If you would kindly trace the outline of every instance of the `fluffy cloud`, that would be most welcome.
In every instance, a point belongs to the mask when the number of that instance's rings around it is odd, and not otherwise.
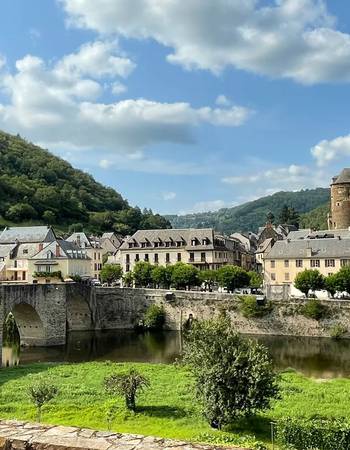
[[[163,192],[162,195],[163,200],[167,201],[172,200],[176,198],[176,193],[174,192]]]
[[[230,66],[273,77],[290,78],[299,82],[308,84],[331,81],[350,81],[350,35],[339,31],[335,27],[335,19],[328,13],[324,0],[273,0],[269,6],[258,0],[189,0],[185,2],[181,0],[136,0],[132,1],[118,0],[61,0],[71,25],[95,30],[102,34],[108,34],[140,39],[151,38],[174,50],[168,57],[169,62],[180,64],[186,68],[199,68],[219,72],[226,67]]]
[[[337,160],[343,157],[350,157],[350,135],[346,136],[338,137],[332,140],[323,140],[321,141],[311,149],[311,154],[315,159],[318,166],[325,166],[329,163],[333,161]]]
[[[137,149],[164,142],[188,144],[194,142],[193,129],[206,122],[216,126],[238,126],[244,123],[252,113],[249,109],[233,105],[224,108],[214,107],[193,108],[189,103],[162,103],[144,99],[129,99],[112,103],[105,103],[98,101],[106,86],[116,93],[122,92],[122,86],[115,77],[126,77],[135,66],[128,58],[116,54],[118,50],[113,43],[100,41],[83,45],[78,52],[67,55],[53,65],[49,65],[36,56],[28,55],[17,61],[15,73],[0,73],[0,87],[8,97],[8,102],[0,105],[0,128],[17,133],[21,133],[32,140],[44,143],[51,148],[58,144],[66,148],[91,148],[135,154]]]

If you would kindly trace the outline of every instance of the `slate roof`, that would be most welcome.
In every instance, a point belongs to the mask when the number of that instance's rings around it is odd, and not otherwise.
[[[80,248],[72,242],[69,242],[65,240],[57,240],[47,244],[44,248],[35,254],[31,259],[37,259],[44,260],[48,259],[47,257],[48,251],[53,253],[52,259],[90,259],[84,250]],[[56,256],[56,245],[59,245],[61,250],[60,257]]]
[[[6,227],[2,232],[0,236],[0,243],[13,243],[17,242],[24,243],[46,242],[52,239],[55,239],[55,235],[53,231],[50,227],[44,226],[30,226],[28,227]]]
[[[193,249],[198,250],[204,249],[208,250],[220,247],[214,243],[215,240],[219,239],[223,241],[223,243],[232,244],[232,249],[235,245],[233,241],[217,233],[211,228],[207,228],[205,229],[170,229],[148,230],[139,230],[137,231],[123,242],[120,248],[122,250],[129,249],[129,243],[132,242],[139,244],[143,242],[150,242],[152,246],[147,248],[154,248],[153,243],[156,242],[184,242],[184,246],[188,251]],[[198,240],[197,245],[193,246],[191,245],[193,238]],[[203,245],[202,242],[204,239],[208,239],[208,245]],[[176,247],[176,244],[175,244],[170,247]]]
[[[5,258],[16,248],[17,244],[0,244],[0,258]]]
[[[255,253],[264,253],[268,247],[274,240],[273,238],[268,238],[259,245],[258,248]]]
[[[311,239],[332,238],[336,238],[340,237],[342,239],[350,239],[350,229],[330,230],[320,230],[316,231],[309,229],[301,229],[297,231],[292,231],[287,235],[287,239],[293,240],[297,240],[311,238]]]
[[[350,259],[350,241],[336,238],[330,238],[326,239],[309,239],[290,241],[289,240],[277,241],[267,255],[267,259],[282,259],[295,258],[297,259],[310,258],[309,253],[311,248],[311,258],[339,258]]]
[[[337,184],[350,183],[350,168],[344,168],[340,174],[336,178],[333,182],[332,184]]]

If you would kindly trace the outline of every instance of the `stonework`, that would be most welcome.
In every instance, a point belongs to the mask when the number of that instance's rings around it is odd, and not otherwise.
[[[15,421],[0,421],[0,450],[62,450],[66,449],[75,450],[184,450],[223,450],[225,447],[210,446],[195,444],[167,439],[135,434],[124,434],[72,427],[64,426],[50,426],[32,423]]]
[[[350,169],[345,168],[338,177],[334,177],[331,186],[331,213],[329,217],[328,222],[329,229],[347,229],[350,225]]]

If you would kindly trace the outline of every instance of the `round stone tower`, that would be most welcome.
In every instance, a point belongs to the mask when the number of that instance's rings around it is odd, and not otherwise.
[[[329,229],[348,229],[350,226],[350,168],[344,168],[339,176],[333,177],[331,188],[331,213],[328,219]]]

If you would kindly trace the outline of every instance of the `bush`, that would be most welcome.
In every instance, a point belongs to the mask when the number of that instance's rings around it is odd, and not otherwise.
[[[308,300],[305,305],[301,308],[301,312],[305,317],[316,320],[319,320],[326,317],[329,309],[318,300],[316,299],[311,299],[313,300]]]
[[[56,271],[52,272],[36,272],[33,274],[33,278],[57,278],[63,281],[62,272],[60,271]]]
[[[242,337],[234,331],[227,317],[222,316],[217,319],[204,321],[194,321],[191,329],[185,335],[184,362],[190,365],[196,380],[196,388],[197,396],[202,404],[205,417],[212,426],[220,429],[222,425],[228,424],[239,417],[252,415],[259,411],[269,409],[271,399],[276,398],[278,394],[278,388],[276,376],[273,369],[273,365],[265,347],[251,340]]]
[[[146,328],[154,330],[159,330],[163,328],[165,321],[165,313],[164,308],[156,305],[152,305],[150,306],[149,306],[145,314],[144,320],[144,324]]]
[[[324,450],[348,450],[350,447],[350,423],[348,420],[336,418],[328,419],[317,417],[316,418],[306,419],[286,418],[278,422],[277,427],[277,439],[281,444],[292,448],[296,450],[317,449]]]
[[[248,447],[253,450],[267,450],[267,447],[261,442],[256,440],[255,436],[246,435],[242,436],[238,436],[234,434],[222,432],[221,434],[202,433],[194,438],[194,440],[201,443],[210,444],[214,444],[236,446]]]
[[[240,296],[241,302],[240,307],[240,311],[244,317],[249,318],[257,318],[262,317],[268,314],[272,311],[272,303],[270,302],[264,305],[258,305],[255,297],[247,295],[247,296]]]
[[[341,338],[346,334],[348,330],[347,329],[344,325],[340,324],[336,324],[332,326],[330,330],[330,334],[332,338],[337,340]]]
[[[28,393],[32,402],[37,408],[37,419],[39,423],[41,420],[41,413],[43,405],[53,399],[57,395],[58,391],[56,386],[44,380],[39,380],[31,385],[28,390]]]
[[[115,282],[121,279],[123,274],[123,272],[122,268],[120,264],[105,264],[101,270],[100,275],[102,282],[106,282],[109,284],[113,282]]]
[[[303,293],[304,293],[307,298],[310,290],[314,291],[318,290],[323,289],[325,283],[323,275],[319,271],[315,269],[306,269],[296,275],[294,282],[294,286]]]

